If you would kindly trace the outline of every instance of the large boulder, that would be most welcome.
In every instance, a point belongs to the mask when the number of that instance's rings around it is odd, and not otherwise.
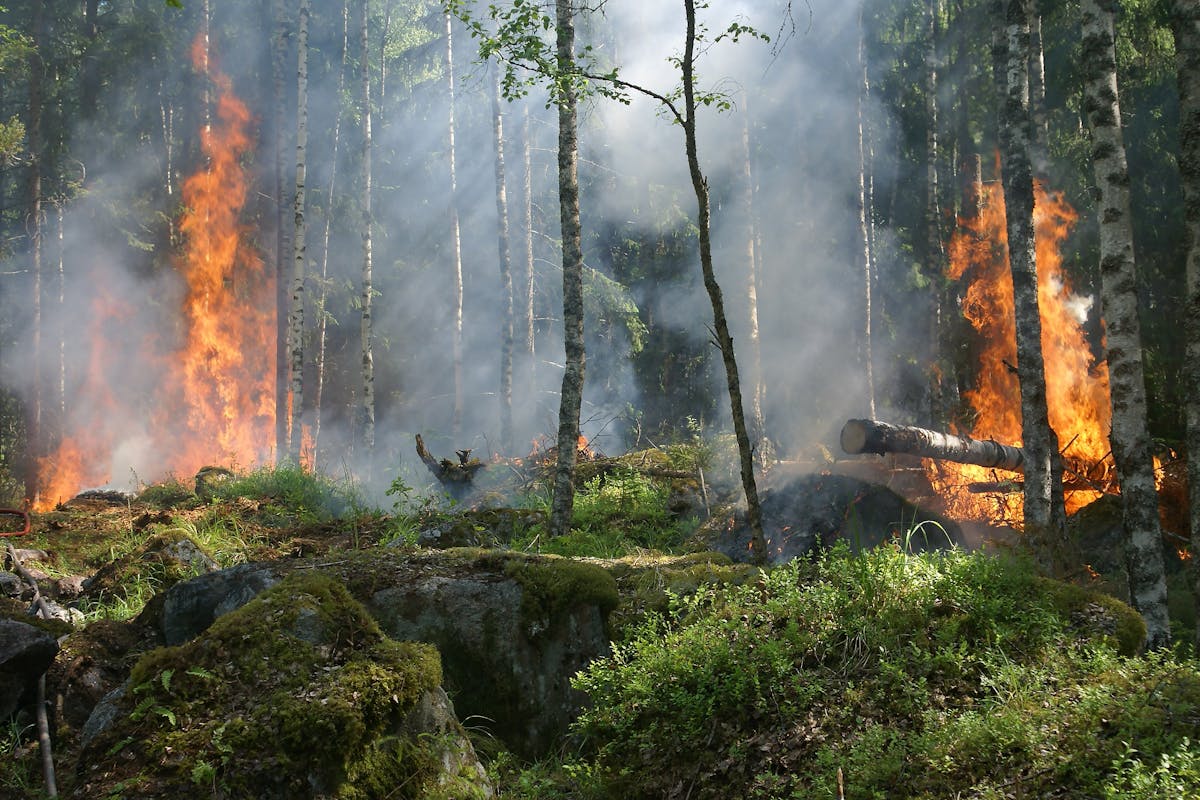
[[[336,578],[374,615],[387,635],[435,644],[441,653],[446,682],[459,713],[488,728],[514,752],[531,758],[544,754],[561,742],[585,698],[570,686],[571,677],[591,661],[609,653],[608,615],[620,602],[614,578],[602,567],[568,559],[469,549],[409,553],[395,548],[379,548],[334,559],[299,560],[268,565],[243,565],[179,583],[166,592],[160,625],[167,643],[180,642],[198,634],[222,615],[236,609],[289,571],[319,569]]]
[[[242,607],[219,618],[206,631],[183,645],[152,650],[139,659],[124,687],[107,696],[89,722],[73,797],[108,797],[114,792],[141,798],[212,796],[289,800],[296,798],[486,798],[494,794],[441,686],[440,660],[434,647],[390,639],[338,580],[316,571],[295,572]]]
[[[504,552],[465,550],[411,557],[391,578],[360,594],[385,631],[394,637],[434,643],[442,654],[446,680],[460,712],[488,728],[515,753],[532,759],[544,755],[561,742],[586,697],[571,687],[570,678],[593,660],[610,652],[607,616],[620,602],[614,578],[603,567],[562,558],[529,556]]]
[[[23,697],[50,666],[58,652],[59,645],[56,637],[42,628],[14,619],[0,618],[0,721],[7,719],[20,707]]]

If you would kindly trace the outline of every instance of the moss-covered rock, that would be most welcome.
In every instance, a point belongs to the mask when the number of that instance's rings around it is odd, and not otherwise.
[[[220,618],[200,636],[184,645],[156,649],[142,656],[132,670],[113,725],[90,741],[81,762],[75,797],[99,797],[115,793],[147,798],[207,795],[265,798],[419,798],[449,792],[456,797],[487,797],[490,793],[457,723],[448,712],[434,730],[419,730],[431,707],[440,703],[441,662],[435,649],[427,645],[390,639],[340,582],[312,569],[293,574],[243,607]]]

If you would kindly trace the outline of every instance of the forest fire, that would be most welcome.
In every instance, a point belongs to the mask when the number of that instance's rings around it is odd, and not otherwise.
[[[1062,269],[1062,245],[1078,217],[1062,197],[1037,186],[1035,225],[1042,333],[1050,423],[1059,436],[1068,486],[1066,501],[1069,513],[1117,487],[1107,435],[1110,417],[1107,363],[1096,359],[1083,327],[1083,318],[1091,302],[1074,295]],[[979,215],[959,220],[959,229],[949,242],[950,278],[970,281],[963,300],[963,313],[976,332],[979,348],[975,388],[964,395],[975,415],[969,434],[1016,445],[1021,441],[1020,393],[1015,368],[1016,352],[1012,281],[1008,269],[1004,198],[999,183],[981,186]],[[971,492],[972,485],[997,482],[999,477],[983,466],[929,462],[928,475],[951,515],[960,518],[1020,525],[1022,517],[1019,491]]]
[[[184,211],[178,224],[187,241],[174,265],[183,283],[182,296],[171,320],[175,329],[165,344],[152,334],[137,342],[121,341],[128,323],[140,310],[106,293],[102,284],[93,298],[88,372],[75,401],[79,405],[56,452],[39,461],[39,496],[33,499],[35,509],[44,510],[75,495],[80,489],[110,482],[114,450],[135,438],[154,451],[163,473],[189,475],[210,461],[250,465],[268,453],[274,434],[274,283],[262,260],[247,243],[246,230],[240,220],[249,185],[242,161],[251,150],[250,111],[232,92],[229,78],[211,69],[203,47],[192,48],[194,66],[209,77],[218,93],[214,119],[200,131],[204,165],[182,185]],[[119,357],[132,358],[135,368],[154,372],[154,392],[133,404],[114,390],[114,379],[131,364],[116,365]]]

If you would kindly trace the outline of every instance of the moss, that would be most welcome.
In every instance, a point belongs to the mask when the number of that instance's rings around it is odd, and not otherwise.
[[[139,659],[130,676],[129,717],[106,735],[102,748],[129,736],[134,762],[150,760],[174,792],[191,787],[193,775],[208,775],[231,796],[300,797],[321,793],[351,792],[344,796],[381,797],[379,793],[353,793],[353,782],[371,773],[370,764],[359,763],[372,752],[373,743],[391,735],[426,692],[439,686],[442,678],[440,657],[432,646],[387,639],[375,621],[341,584],[319,571],[297,571],[241,609],[219,618],[203,636],[182,646],[153,650]]]
[[[1060,614],[1081,626],[1083,634],[1111,640],[1121,655],[1132,656],[1140,652],[1146,641],[1146,626],[1140,614],[1128,605],[1105,593],[1094,591],[1072,584],[1040,577],[1039,582]]]
[[[689,595],[706,586],[739,586],[761,574],[756,566],[745,564],[735,564],[725,555],[713,552],[700,552],[681,556],[633,557],[613,562],[607,567],[616,580],[622,601],[609,620],[615,638],[622,638],[622,632],[643,618],[647,612],[666,612],[670,595]]]
[[[524,622],[552,619],[580,605],[597,605],[605,616],[618,606],[620,598],[614,578],[604,569],[596,565],[571,559],[545,556],[536,559],[518,556],[509,556],[504,565],[504,573],[521,585],[523,592],[521,612]]]

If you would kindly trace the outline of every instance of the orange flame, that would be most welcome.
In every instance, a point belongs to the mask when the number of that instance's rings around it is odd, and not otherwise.
[[[1060,193],[1049,192],[1040,184],[1036,187],[1035,230],[1040,307],[1049,419],[1060,440],[1065,466],[1073,479],[1065,501],[1070,512],[1095,499],[1111,483],[1113,473],[1107,433],[1110,421],[1107,364],[1096,360],[1082,325],[1091,300],[1074,295],[1062,268],[1062,246],[1078,217]],[[975,388],[964,395],[975,415],[970,435],[1020,445],[1021,419],[1019,386],[1015,372],[1016,352],[1013,288],[1008,264],[1004,198],[998,182],[980,188],[980,210],[977,216],[961,219],[949,244],[950,278],[971,280],[963,298],[963,312],[982,342]],[[972,494],[965,491],[967,483],[994,481],[996,477],[987,468],[950,464],[929,465],[930,477],[952,515],[1019,525],[1022,519],[1019,493]]]
[[[138,364],[161,371],[142,425],[147,446],[155,450],[164,473],[191,474],[208,462],[253,465],[269,454],[274,432],[275,326],[273,277],[247,242],[246,230],[240,221],[249,186],[242,160],[251,152],[250,111],[232,92],[230,79],[211,68],[205,48],[196,43],[191,50],[196,68],[209,76],[219,94],[214,122],[200,132],[205,165],[181,187],[185,208],[179,224],[187,240],[175,267],[186,285],[177,323],[178,345],[164,357],[156,340],[139,343]],[[106,334],[132,311],[98,290],[93,303],[92,351],[87,379],[75,403],[90,410],[80,413],[56,453],[39,461],[39,493],[34,510],[45,510],[77,493],[82,487],[109,482],[113,450],[131,429],[98,422],[108,416],[125,420],[140,414],[112,398],[109,385],[117,376],[110,367],[114,339]]]

